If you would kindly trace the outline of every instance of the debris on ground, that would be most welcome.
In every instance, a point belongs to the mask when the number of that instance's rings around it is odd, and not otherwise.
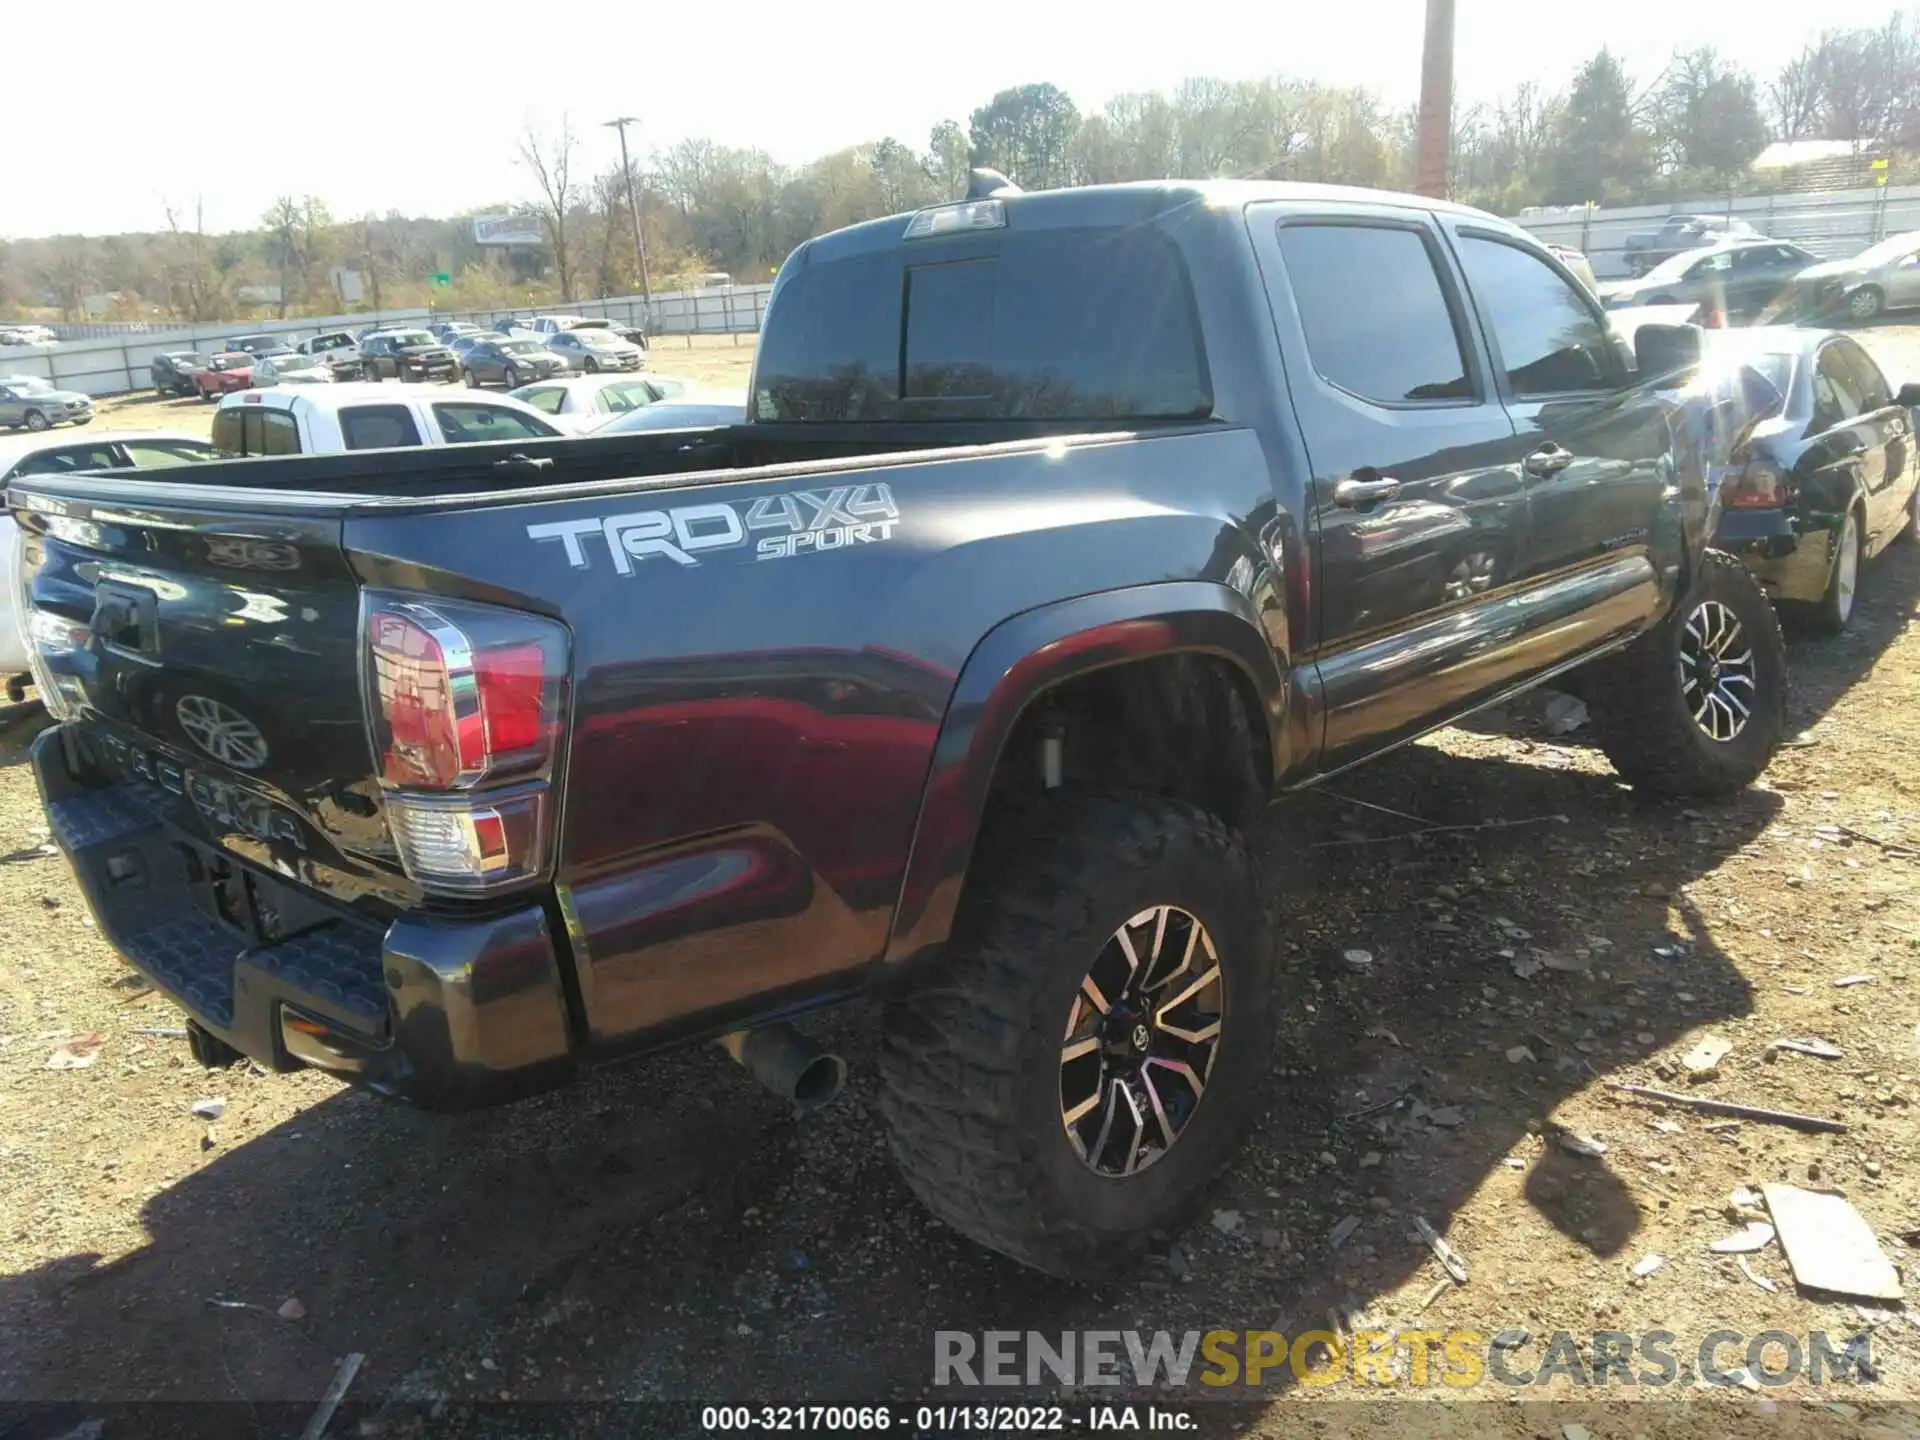
[[[1729,1203],[1740,1210],[1757,1210],[1763,1203],[1763,1196],[1746,1185],[1735,1186],[1729,1195]]]
[[[1701,1097],[1676,1094],[1631,1084],[1615,1083],[1609,1087],[1618,1092],[1710,1113],[1728,1115],[1780,1124],[1805,1130],[1844,1133],[1848,1128],[1845,1122],[1821,1117],[1775,1110]]]
[[[1566,1423],[1561,1426],[1562,1440],[1590,1440],[1591,1432],[1585,1427],[1576,1423]]]
[[[1372,1026],[1363,1031],[1365,1038],[1385,1040],[1397,1048],[1406,1048],[1394,1032],[1382,1026]]]
[[[1876,978],[1871,974],[1862,974],[1850,974],[1833,980],[1834,988],[1846,988],[1872,982]]]
[[[1705,1079],[1717,1074],[1719,1065],[1733,1049],[1733,1043],[1723,1036],[1709,1034],[1704,1036],[1681,1057],[1681,1064],[1693,1079]]]
[[[1445,1128],[1453,1128],[1462,1125],[1465,1119],[1464,1112],[1457,1107],[1447,1106],[1433,1109],[1428,1112],[1427,1118],[1431,1124]]]
[[[1211,1223],[1214,1229],[1223,1235],[1232,1235],[1241,1228],[1243,1221],[1242,1215],[1236,1210],[1219,1209],[1212,1212]]]
[[[1415,1216],[1412,1222],[1419,1236],[1428,1246],[1455,1282],[1462,1285],[1468,1283],[1468,1272],[1464,1261],[1423,1217]]]
[[[1506,1049],[1505,1057],[1508,1062],[1517,1064],[1522,1063],[1537,1063],[1537,1058],[1532,1050],[1523,1044]]]
[[[1898,1273],[1882,1251],[1870,1227],[1849,1202],[1837,1194],[1811,1191],[1784,1184],[1765,1184],[1761,1191],[1796,1282],[1806,1288],[1868,1298],[1898,1301],[1904,1297]]]
[[[303,1304],[296,1298],[290,1297],[279,1306],[276,1313],[281,1319],[289,1321],[297,1321],[305,1318],[307,1313]]]
[[[1571,955],[1555,950],[1535,950],[1536,954],[1545,968],[1558,973],[1583,973],[1591,967],[1591,956]]]
[[[1743,1254],[1757,1252],[1771,1243],[1775,1237],[1775,1228],[1765,1221],[1752,1221],[1740,1230],[1711,1242],[1707,1249],[1713,1254]]]
[[[1536,958],[1534,952],[1523,953],[1508,952],[1510,959],[1510,969],[1517,978],[1530,979],[1544,968],[1540,959]]]
[[[183,1039],[187,1038],[187,1032],[184,1028],[176,1027],[140,1027],[133,1030],[133,1034],[145,1037],[175,1039]]]
[[[1349,1215],[1337,1223],[1329,1234],[1327,1243],[1330,1249],[1339,1249],[1351,1236],[1361,1223],[1360,1217]]]
[[[193,1117],[209,1120],[217,1120],[223,1116],[227,1103],[224,1097],[208,1097],[195,1101],[190,1108],[190,1113]]]
[[[1630,1273],[1636,1278],[1644,1278],[1656,1272],[1665,1265],[1667,1259],[1662,1255],[1655,1252],[1644,1257],[1633,1265]]]
[[[1570,1131],[1562,1130],[1559,1136],[1560,1148],[1570,1154],[1583,1158],[1600,1158],[1606,1155],[1608,1148],[1606,1144],[1593,1138]]]
[[[216,1297],[207,1297],[206,1302],[209,1306],[221,1309],[238,1310],[249,1310],[267,1313],[267,1307],[259,1304]]]
[[[365,1360],[364,1353],[352,1352],[341,1358],[312,1415],[301,1433],[300,1440],[321,1440],[333,1415]]]
[[[107,1038],[104,1032],[96,1031],[70,1036],[54,1048],[44,1065],[47,1070],[76,1070],[93,1065]]]
[[[1351,948],[1342,952],[1342,960],[1349,970],[1359,973],[1368,973],[1375,962],[1371,951],[1359,948]]]
[[[1838,1047],[1820,1039],[1783,1039],[1774,1041],[1768,1048],[1768,1055],[1781,1050],[1827,1060],[1843,1059],[1843,1051]]]
[[[1543,709],[1543,716],[1547,733],[1554,736],[1566,735],[1587,725],[1589,720],[1588,709],[1584,701],[1574,696],[1563,693],[1555,693],[1547,696]]]
[[[1746,1278],[1756,1286],[1769,1293],[1777,1293],[1778,1288],[1775,1282],[1768,1278],[1760,1275],[1754,1271],[1744,1255],[1737,1258],[1737,1264]]]

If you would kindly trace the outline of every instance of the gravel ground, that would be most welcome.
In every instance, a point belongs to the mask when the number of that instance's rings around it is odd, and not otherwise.
[[[798,1122],[711,1051],[670,1056],[504,1110],[448,1119],[405,1112],[317,1076],[198,1071],[164,1030],[177,1015],[115,960],[46,837],[23,754],[39,717],[0,714],[0,915],[0,1436],[54,1436],[91,1418],[124,1419],[114,1401],[226,1401],[165,1419],[184,1433],[294,1434],[343,1353],[367,1356],[333,1434],[697,1433],[702,1402],[976,1402],[931,1385],[935,1330],[1320,1329],[1335,1309],[1359,1327],[1530,1331],[1511,1368],[1536,1371],[1553,1331],[1674,1331],[1686,1381],[1697,1341],[1712,1330],[1871,1333],[1877,1387],[1692,1390],[1689,1406],[1602,1401],[1565,1372],[1538,1386],[1395,1391],[1457,1402],[1421,1412],[1420,1434],[1912,1434],[1920,1329],[1898,1310],[1797,1289],[1777,1244],[1737,1261],[1706,1246],[1737,1226],[1732,1191],[1773,1181],[1841,1189],[1901,1266],[1920,1234],[1920,1138],[1914,1127],[1920,951],[1920,781],[1905,752],[1920,694],[1920,547],[1902,542],[1866,569],[1854,631],[1838,641],[1793,641],[1792,744],[1747,795],[1689,808],[1634,796],[1577,732],[1549,735],[1538,697],[1424,741],[1270,816],[1256,836],[1287,966],[1283,1059],[1252,1141],[1195,1225],[1118,1282],[1090,1289],[1042,1279],[975,1249],[919,1211],[891,1170],[874,1111],[873,1017],[848,1011],[817,1027],[853,1066],[846,1098]],[[1028,1392],[1067,1405],[1075,1428],[1091,1399],[1148,1401],[1195,1414],[1206,1432],[1364,1434],[1392,1422],[1344,1386],[1290,1385],[1277,1372],[1238,1408],[1181,1393]],[[1613,1081],[1841,1118],[1845,1134],[1816,1135],[1628,1101]],[[1410,1227],[1417,1215],[1445,1233],[1470,1270],[1455,1287]],[[1870,336],[1896,382],[1920,371],[1913,331]],[[1690,1085],[1679,1059],[1708,1035],[1731,1042],[1715,1076]],[[68,1036],[105,1035],[87,1068],[46,1068]],[[1768,1048],[1782,1037],[1823,1038],[1843,1052],[1832,1061]],[[1597,1159],[1567,1153],[1563,1131],[1603,1142]],[[226,1103],[211,1122],[189,1112],[210,1097]]]

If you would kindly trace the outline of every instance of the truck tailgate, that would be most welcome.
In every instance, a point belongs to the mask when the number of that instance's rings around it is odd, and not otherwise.
[[[23,572],[43,691],[106,770],[124,776],[167,820],[206,843],[302,881],[346,904],[387,913],[417,896],[398,867],[381,808],[359,687],[357,585],[340,548],[340,515],[311,507],[263,515],[254,496],[247,512],[72,495],[15,486],[10,495],[23,531]]]

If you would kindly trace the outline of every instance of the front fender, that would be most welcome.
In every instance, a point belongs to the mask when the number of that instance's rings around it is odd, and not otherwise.
[[[950,932],[1001,753],[1020,718],[1040,694],[1078,675],[1159,655],[1191,653],[1215,655],[1237,666],[1259,699],[1274,776],[1288,772],[1298,743],[1292,732],[1291,682],[1246,597],[1222,583],[1181,580],[1100,592],[1030,610],[1005,620],[984,636],[963,666],[938,736],[885,957],[888,964],[909,960],[944,942]]]

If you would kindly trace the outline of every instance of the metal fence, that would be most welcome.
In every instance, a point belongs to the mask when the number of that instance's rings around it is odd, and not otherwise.
[[[1845,257],[1895,233],[1920,230],[1920,186],[1882,186],[1829,192],[1705,198],[1667,205],[1627,207],[1563,207],[1532,209],[1513,219],[1543,239],[1572,246],[1586,252],[1599,279],[1619,279],[1631,274],[1625,259],[1629,235],[1655,231],[1669,214],[1731,216],[1748,222],[1762,235],[1800,245],[1822,259]]]
[[[226,349],[232,336],[266,334],[285,336],[289,343],[328,330],[360,330],[374,324],[397,327],[464,319],[487,326],[506,312],[524,316],[528,310],[440,311],[410,309],[258,322],[233,321],[185,325],[169,329],[129,326],[118,333],[75,339],[52,346],[0,346],[0,375],[32,375],[95,397],[146,388],[151,382],[149,367],[154,356],[165,351],[193,350],[208,354]],[[682,337],[689,346],[696,335],[755,335],[761,326],[771,285],[759,285],[653,295],[651,303],[639,296],[618,297],[538,309],[538,313],[603,318],[645,329],[656,351]]]

